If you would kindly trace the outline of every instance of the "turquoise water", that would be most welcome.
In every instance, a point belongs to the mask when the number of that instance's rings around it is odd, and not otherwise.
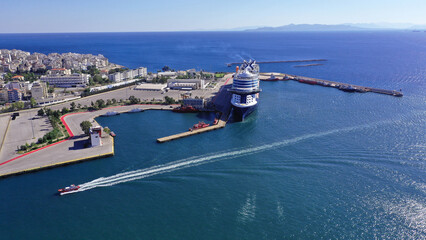
[[[281,59],[281,54],[287,58],[325,58],[329,60],[323,67],[295,68],[290,64],[261,65],[261,70],[278,71],[390,89],[402,89],[405,95],[401,98],[367,93],[363,94],[347,93],[333,89],[290,82],[261,82],[262,91],[258,108],[245,122],[229,124],[223,129],[163,144],[156,144],[156,138],[186,130],[199,120],[212,121],[212,116],[154,111],[96,119],[101,125],[110,127],[117,135],[115,143],[116,155],[112,157],[0,180],[0,236],[5,239],[269,239],[426,239],[425,115],[426,36],[413,33],[390,33],[310,33],[265,35],[242,33],[178,33],[143,35],[115,35],[116,45],[122,40],[130,45],[120,45],[125,50],[146,51],[146,41],[158,42],[147,55],[174,49],[174,55],[187,56],[179,65],[178,60],[166,54],[163,61],[177,62],[171,67],[180,68],[195,62],[205,68],[228,69],[221,64],[237,59],[232,56],[222,56],[222,47],[266,59]],[[109,179],[108,186],[98,187],[79,193],[59,197],[53,194],[58,188],[72,183],[87,184],[93,180],[106,181],[102,177]],[[78,39],[75,49],[81,49],[86,38],[101,42],[102,36],[88,34]],[[130,55],[143,66],[149,56]],[[104,48],[107,54],[116,51],[114,46],[106,44]],[[14,36],[14,42],[26,42],[18,36]],[[186,48],[179,47],[182,42],[189,42]],[[35,46],[45,46],[36,41]],[[136,47],[139,40],[142,47]],[[59,49],[67,49],[60,44]]]

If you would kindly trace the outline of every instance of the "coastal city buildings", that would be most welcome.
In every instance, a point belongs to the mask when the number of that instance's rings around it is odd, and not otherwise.
[[[4,85],[4,88],[6,92],[5,96],[7,96],[7,100],[5,99],[6,102],[15,102],[20,101],[23,99],[24,93],[24,83],[13,81],[14,82],[10,82]]]
[[[70,74],[64,75],[56,74],[54,75],[49,75],[43,76],[39,79],[43,82],[45,82],[49,84],[49,86],[59,87],[63,88],[74,87],[86,87],[89,83],[89,75],[87,74]]]
[[[138,68],[133,70],[129,70],[122,72],[117,72],[109,75],[108,77],[110,81],[115,82],[119,82],[139,77],[146,77],[147,75],[147,68],[143,67]]]
[[[62,68],[58,68],[56,69],[52,69],[47,71],[47,74],[50,75],[71,75],[71,69]]]
[[[47,97],[47,88],[45,83],[37,81],[38,82],[34,82],[31,87],[31,96],[37,101],[41,100]]]
[[[122,67],[118,65],[110,63],[107,58],[100,54],[96,55],[88,54],[66,53],[58,54],[60,53],[51,53],[47,55],[40,53],[31,53],[20,50],[12,49],[14,50],[0,49],[0,72],[9,72],[14,73],[18,71],[23,72],[31,71],[35,72],[39,70],[50,69],[58,69],[62,68],[80,70],[87,70],[89,66],[94,66],[99,69]]]

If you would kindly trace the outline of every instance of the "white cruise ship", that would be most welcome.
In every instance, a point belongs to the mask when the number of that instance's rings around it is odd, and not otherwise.
[[[237,67],[236,73],[234,76],[232,88],[230,90],[232,93],[231,103],[233,106],[233,114],[234,118],[238,121],[244,121],[245,117],[255,110],[261,89],[259,87],[259,67],[255,61],[250,60],[249,62],[244,61],[241,67]]]

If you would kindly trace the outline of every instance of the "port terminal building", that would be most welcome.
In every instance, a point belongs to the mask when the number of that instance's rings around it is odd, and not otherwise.
[[[39,79],[43,82],[45,82],[52,86],[64,88],[73,87],[85,87],[88,85],[89,81],[89,75],[87,74],[77,74],[65,75],[55,74],[53,75],[49,75],[43,76]]]
[[[169,79],[167,82],[167,87],[174,90],[189,90],[204,89],[206,84],[204,79]]]
[[[137,90],[152,91],[164,91],[167,86],[167,84],[155,84],[147,83],[143,83],[138,85],[133,89]]]
[[[205,103],[206,103],[205,99],[201,98],[184,98],[183,100],[183,104],[184,106],[188,106],[188,105],[193,107],[199,110],[204,109],[205,107]]]

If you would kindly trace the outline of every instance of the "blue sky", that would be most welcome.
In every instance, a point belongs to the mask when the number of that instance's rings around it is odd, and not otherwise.
[[[1,0],[0,9],[0,33],[54,32],[117,32],[140,31],[171,31],[214,30],[229,29],[248,26],[279,26],[292,23],[299,24],[305,23],[310,24],[373,23],[378,22],[426,24],[426,0],[358,0],[354,1],[336,0],[228,0],[212,0],[208,1],[196,0],[124,0],[118,1],[112,0]]]

